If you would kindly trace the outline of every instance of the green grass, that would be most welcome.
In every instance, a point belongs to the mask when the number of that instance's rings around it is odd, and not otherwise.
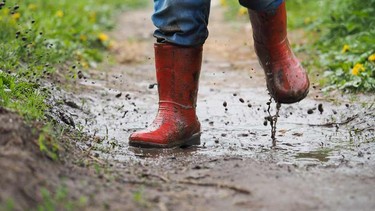
[[[111,30],[114,25],[114,18],[119,11],[135,8],[147,4],[146,0],[135,1],[131,0],[66,0],[56,1],[34,0],[25,0],[21,1],[6,1],[0,10],[0,26],[1,30],[0,37],[0,105],[17,111],[28,118],[33,119],[42,119],[46,108],[45,100],[47,93],[40,89],[41,79],[48,77],[55,72],[57,67],[64,73],[66,78],[77,77],[77,68],[86,68],[95,63],[103,61],[103,52],[111,46],[111,42],[105,32]]]
[[[29,210],[42,211],[47,211],[64,210],[69,211],[86,209],[88,199],[84,196],[82,196],[77,199],[72,199],[69,192],[68,188],[64,186],[60,186],[54,191],[50,191],[42,186],[39,191],[41,196],[41,200],[40,200],[35,208]],[[12,211],[16,210],[15,208],[16,200],[11,198],[6,200],[2,203],[0,203],[0,210],[5,211]]]
[[[61,186],[53,193],[44,188],[41,188],[40,193],[41,191],[42,200],[39,204],[36,209],[38,211],[44,211],[65,210],[79,210],[83,208],[87,205],[87,198],[85,197],[81,197],[77,200],[73,200],[69,199],[69,193],[67,188],[63,186]]]
[[[293,28],[303,28],[310,36],[311,44],[303,47],[306,52],[312,56],[305,64],[316,71],[323,73],[323,79],[320,81],[326,86],[326,90],[339,89],[344,91],[367,92],[375,92],[375,0],[369,0],[365,2],[359,2],[355,0],[334,0],[330,1],[318,0],[314,1],[292,0],[288,0],[288,13],[289,17],[288,21]]]
[[[38,119],[43,117],[44,113],[43,111],[46,109],[46,105],[44,102],[45,94],[41,92],[38,88],[39,87],[36,83],[32,83],[22,79],[17,79],[17,75],[8,74],[4,72],[0,72],[0,106],[5,106],[11,109],[18,111],[28,119]]]
[[[13,199],[6,199],[5,201],[1,202],[0,203],[0,210],[3,211],[14,211],[15,209],[15,203]]]

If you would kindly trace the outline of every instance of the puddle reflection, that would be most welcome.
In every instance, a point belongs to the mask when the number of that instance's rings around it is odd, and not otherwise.
[[[327,162],[331,159],[329,158],[330,156],[331,150],[320,150],[322,151],[317,151],[305,152],[297,153],[294,157],[297,159],[312,159],[317,160],[321,162]]]

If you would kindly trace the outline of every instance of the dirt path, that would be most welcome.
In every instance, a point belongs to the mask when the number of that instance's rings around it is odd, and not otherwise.
[[[204,61],[199,92],[198,115],[202,123],[203,133],[201,146],[187,149],[153,150],[144,150],[128,147],[127,140],[130,132],[146,127],[153,119],[157,110],[157,92],[154,78],[152,25],[149,19],[150,9],[125,13],[120,17],[118,27],[112,34],[117,41],[114,53],[121,64],[111,65],[106,64],[86,73],[89,78],[80,80],[75,86],[72,93],[57,90],[55,102],[62,100],[75,102],[80,109],[67,105],[55,105],[56,112],[63,112],[74,120],[76,127],[91,136],[90,140],[80,143],[78,147],[103,164],[99,172],[99,181],[80,176],[70,187],[75,187],[77,194],[90,195],[88,208],[122,210],[126,209],[155,210],[346,210],[375,210],[375,115],[374,96],[324,97],[314,85],[307,99],[297,104],[282,106],[277,129],[277,148],[271,150],[270,127],[263,125],[268,99],[263,73],[258,64],[252,49],[250,24],[246,23],[230,23],[223,21],[221,8],[213,2],[210,24],[210,37],[204,48]],[[323,109],[322,114],[317,110],[319,103]],[[224,101],[229,105],[225,109]]]

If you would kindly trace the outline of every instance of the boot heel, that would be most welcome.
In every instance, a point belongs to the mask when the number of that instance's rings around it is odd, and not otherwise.
[[[200,139],[201,133],[197,133],[195,134],[184,142],[184,143],[179,147],[184,148],[194,145],[200,145],[201,141],[200,143]]]

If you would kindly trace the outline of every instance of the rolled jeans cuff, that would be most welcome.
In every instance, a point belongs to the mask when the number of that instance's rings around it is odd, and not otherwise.
[[[210,7],[210,0],[154,0],[154,13],[152,16],[153,23],[157,28],[154,33],[154,37],[156,37],[159,42],[167,42],[173,44],[185,46],[196,46],[204,44],[208,36],[208,28],[207,30]]]

